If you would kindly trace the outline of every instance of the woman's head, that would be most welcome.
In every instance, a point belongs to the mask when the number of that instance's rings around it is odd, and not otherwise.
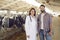
[[[29,16],[30,15],[36,16],[36,10],[33,8],[31,8],[29,12]]]

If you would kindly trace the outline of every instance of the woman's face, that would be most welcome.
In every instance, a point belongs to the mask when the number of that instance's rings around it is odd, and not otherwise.
[[[34,10],[31,10],[31,15],[34,15],[35,11],[34,13]]]

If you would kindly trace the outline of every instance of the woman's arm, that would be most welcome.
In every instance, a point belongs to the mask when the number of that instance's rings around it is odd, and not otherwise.
[[[25,28],[26,36],[28,37],[30,32],[29,31],[29,16],[27,16],[25,22]]]

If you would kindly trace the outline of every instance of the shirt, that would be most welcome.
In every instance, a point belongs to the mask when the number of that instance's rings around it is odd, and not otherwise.
[[[43,23],[44,31],[49,31],[50,29],[50,25],[52,22],[52,16],[50,14],[46,13],[45,12],[43,19]],[[41,27],[41,14],[43,13],[39,14],[37,19],[38,23],[37,21],[38,25],[38,31],[40,31]]]
[[[44,29],[43,22],[44,18],[43,20],[44,14],[43,12],[41,15],[41,29]]]

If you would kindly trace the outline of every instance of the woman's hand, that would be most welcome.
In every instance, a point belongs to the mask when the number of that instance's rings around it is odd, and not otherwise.
[[[35,35],[38,36],[38,33]]]
[[[27,34],[27,38],[30,38],[29,34],[28,36]]]

